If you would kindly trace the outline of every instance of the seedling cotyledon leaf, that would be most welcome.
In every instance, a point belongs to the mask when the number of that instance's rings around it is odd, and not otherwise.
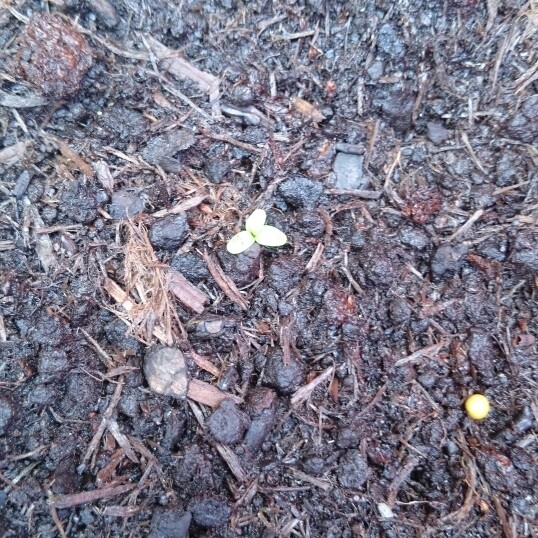
[[[239,254],[245,251],[255,242],[261,245],[271,247],[276,247],[284,245],[287,241],[286,235],[275,227],[271,226],[265,224],[266,218],[266,212],[262,209],[257,209],[246,219],[245,226],[246,229],[233,236],[227,243],[227,251],[233,254]]]

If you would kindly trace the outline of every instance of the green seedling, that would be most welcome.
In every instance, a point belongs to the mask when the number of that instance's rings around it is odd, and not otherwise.
[[[246,229],[233,236],[227,243],[227,250],[232,254],[239,254],[245,251],[256,242],[261,245],[271,247],[276,247],[284,245],[287,241],[286,235],[281,231],[275,227],[271,226],[265,224],[266,218],[266,212],[262,209],[257,209],[246,219],[245,226]]]

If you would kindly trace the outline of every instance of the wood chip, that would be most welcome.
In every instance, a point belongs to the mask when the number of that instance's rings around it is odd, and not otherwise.
[[[247,474],[242,467],[238,457],[231,448],[220,443],[215,443],[216,448],[219,453],[226,463],[230,469],[233,475],[241,482],[246,482],[248,478]]]
[[[293,395],[291,399],[291,404],[295,407],[300,405],[309,398],[313,391],[322,383],[333,375],[334,371],[334,366],[331,366],[309,383],[304,386],[299,388]]]
[[[290,101],[294,108],[302,115],[311,118],[315,122],[319,122],[324,121],[325,117],[315,106],[301,98],[297,97],[291,97]]]
[[[323,243],[319,242],[314,253],[311,258],[307,264],[305,268],[305,272],[309,273],[315,270],[318,265],[323,253],[325,247]]]
[[[0,150],[0,163],[8,167],[13,165],[20,161],[24,157],[26,150],[31,143],[27,141],[22,141],[17,143]]]
[[[110,171],[108,164],[104,160],[99,160],[92,165],[96,173],[98,179],[106,190],[110,193],[112,193],[114,189],[114,179]]]
[[[420,349],[404,358],[400,359],[395,362],[395,366],[401,366],[405,364],[413,364],[421,361],[425,358],[431,358],[437,355],[440,350],[447,344],[444,341],[443,342],[436,344]]]
[[[128,437],[119,430],[119,426],[116,421],[112,419],[107,419],[107,428],[114,437],[119,446],[124,450],[126,457],[133,462],[138,464],[139,460],[135,454]]]
[[[377,200],[382,196],[383,192],[379,191],[351,189],[339,189],[333,188],[331,189],[327,189],[327,193],[335,195],[351,195],[349,196],[365,199]]]
[[[201,89],[209,94],[209,99],[213,106],[213,117],[221,117],[219,102],[219,79],[212,74],[201,71],[192,64],[180,56],[178,51],[168,48],[157,40],[150,36],[145,36],[145,39],[152,52],[161,63],[162,67],[171,74],[181,79],[189,79],[197,83]]]
[[[52,242],[48,234],[39,234],[35,233],[35,228],[43,228],[44,224],[36,207],[26,198],[24,202],[27,207],[32,219],[34,227],[33,238],[35,242],[35,250],[42,266],[46,273],[48,273],[57,267],[58,262],[54,253],[54,250]]]
[[[191,283],[178,271],[170,267],[166,272],[168,281],[167,286],[168,288],[186,308],[199,314],[203,313],[205,309],[204,305],[208,303],[209,299],[204,293]]]
[[[137,485],[133,484],[120,485],[120,486],[104,488],[95,490],[89,491],[66,495],[62,495],[57,497],[53,500],[52,505],[57,509],[67,508],[93,502],[98,500],[123,494],[133,489]]]
[[[203,201],[209,196],[207,195],[198,195],[186,200],[181,202],[169,209],[164,209],[156,212],[151,216],[155,217],[160,218],[170,214],[175,214],[183,212],[198,206]]]
[[[213,376],[218,377],[220,376],[221,370],[216,366],[208,359],[200,355],[193,351],[190,351],[189,353],[198,367],[212,374]]]
[[[51,137],[50,135],[47,137],[55,142],[59,149],[62,155],[66,159],[66,163],[69,168],[80,171],[88,178],[94,178],[94,172],[92,168],[80,155],[61,140],[56,137]]]
[[[234,282],[226,275],[216,259],[212,258],[205,250],[204,254],[204,258],[211,274],[223,292],[234,302],[240,306],[243,310],[247,310],[249,307],[249,303],[241,294]]]
[[[243,401],[240,397],[222,391],[216,387],[208,383],[196,379],[192,379],[189,384],[187,397],[197,402],[213,408],[218,408],[223,400],[230,399],[236,403],[240,403]]]
[[[321,489],[326,492],[332,489],[332,485],[330,481],[326,479],[320,479],[309,475],[297,469],[291,469],[293,476],[300,481],[307,482]]]
[[[26,96],[22,96],[10,94],[0,89],[0,105],[9,108],[32,108],[42,106],[48,104],[45,98],[36,94],[27,94]]]

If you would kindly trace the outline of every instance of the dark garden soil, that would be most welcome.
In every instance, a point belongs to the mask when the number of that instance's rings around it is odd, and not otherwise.
[[[538,537],[538,171],[538,3],[519,0],[288,1],[8,0],[0,4],[0,420],[0,536],[5,537],[419,537]],[[269,223],[287,233],[288,243],[275,249],[254,245],[241,255],[228,254],[226,244],[256,207],[266,209]],[[472,421],[463,410],[465,398],[476,391],[488,396],[492,413],[483,421]]]

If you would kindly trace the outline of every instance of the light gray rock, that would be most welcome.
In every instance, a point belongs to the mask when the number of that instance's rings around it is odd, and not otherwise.
[[[146,379],[151,390],[157,393],[172,396],[179,399],[185,398],[187,393],[189,380],[187,366],[185,358],[183,354],[179,349],[167,347],[156,347],[150,349],[146,355],[143,368]]]
[[[343,153],[338,153],[333,164],[333,170],[336,176],[334,186],[339,189],[350,189],[355,190],[366,189],[369,183],[369,179],[363,176],[363,164],[364,158],[362,155]]]

